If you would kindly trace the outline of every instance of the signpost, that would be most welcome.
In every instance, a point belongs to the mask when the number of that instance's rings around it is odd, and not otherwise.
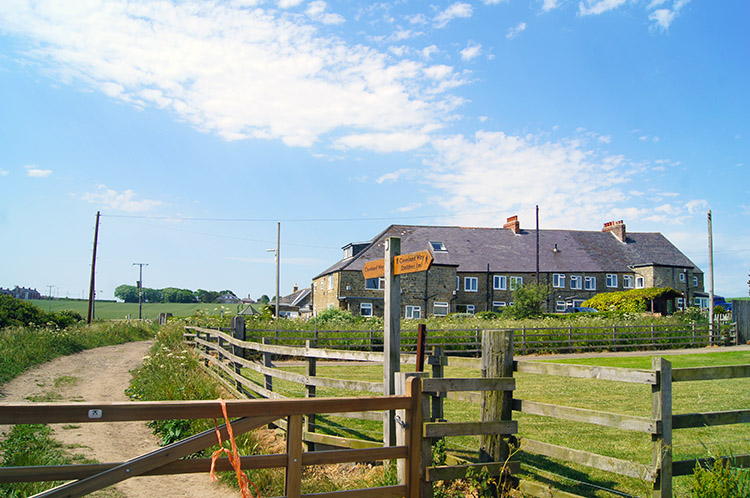
[[[400,334],[401,296],[400,275],[425,271],[429,269],[433,261],[432,253],[427,250],[400,255],[400,237],[390,237],[385,243],[385,258],[369,262],[365,264],[362,271],[365,279],[385,277],[385,283],[384,296],[385,300],[384,321],[384,394],[389,395],[395,394],[395,374],[400,371]],[[384,446],[396,446],[395,411],[391,410],[384,413]]]

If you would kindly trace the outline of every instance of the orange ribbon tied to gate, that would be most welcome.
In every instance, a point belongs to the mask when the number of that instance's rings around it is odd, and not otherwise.
[[[235,471],[242,496],[242,498],[253,498],[249,489],[249,484],[252,484],[257,493],[256,498],[261,498],[258,487],[248,479],[247,475],[241,470],[241,460],[237,450],[236,442],[228,416],[225,401],[221,399],[218,399],[222,409],[231,445],[231,450],[224,448],[223,443],[216,419],[214,419],[215,427],[219,443],[220,449],[215,451],[212,456],[212,460],[210,472],[210,479],[214,482],[219,481],[215,471],[215,466],[216,462],[221,455],[226,453],[230,463]]]

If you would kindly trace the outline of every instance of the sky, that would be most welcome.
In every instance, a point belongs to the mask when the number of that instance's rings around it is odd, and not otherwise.
[[[709,267],[707,212],[712,211],[716,294],[746,297],[750,267],[750,119],[750,3],[742,0],[521,0],[368,2],[307,0],[105,0],[2,0],[0,14],[0,287],[27,286],[58,297],[87,298],[96,214],[101,212],[96,270],[97,298],[111,299],[118,284],[135,284],[142,262],[144,287],[232,290],[240,297],[275,294],[274,250],[280,221],[280,293],[286,295],[340,259],[346,243],[369,240],[391,224],[501,227],[508,216],[518,215],[523,228],[534,228],[537,204],[542,229],[600,230],[605,222],[622,219],[630,232],[662,232],[707,274]]]

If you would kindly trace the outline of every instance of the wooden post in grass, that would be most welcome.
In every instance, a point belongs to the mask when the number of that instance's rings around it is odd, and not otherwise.
[[[407,438],[407,425],[408,421],[406,410],[396,410],[396,445],[399,446],[408,444]],[[425,372],[398,372],[396,375],[396,395],[402,395],[407,394],[407,390],[406,386],[410,378],[415,377],[424,378],[430,375]],[[405,460],[397,460],[397,473],[399,483],[403,484],[407,482],[407,466]],[[420,450],[417,447],[413,452],[410,448],[410,454],[419,455]],[[422,430],[421,423],[419,427],[410,429],[417,430],[421,436]]]
[[[317,374],[317,359],[313,357],[308,357],[307,359],[305,376],[310,377],[315,377]],[[316,415],[314,414],[306,414],[304,421],[304,432],[314,432]],[[307,384],[306,386],[305,398],[312,398],[316,397],[316,385]],[[308,339],[306,342],[306,348],[309,349],[314,347],[317,345]],[[314,443],[307,443],[307,447],[308,451],[314,451]]]
[[[424,360],[426,341],[426,324],[418,324],[417,340],[416,359],[417,363],[416,370],[418,372],[424,371]]]
[[[513,377],[513,332],[509,330],[484,330],[482,338],[482,353],[481,364],[483,378]],[[481,405],[481,422],[511,421],[512,416],[512,391],[488,391],[483,393],[483,397]],[[510,450],[507,440],[500,435],[486,435],[480,437],[480,443],[479,456],[480,462],[503,462],[508,458]]]
[[[268,352],[263,352],[263,365],[266,367],[271,368],[273,367],[272,358],[272,354]],[[269,375],[264,375],[265,381],[265,385],[264,387],[268,390],[273,391],[273,377]],[[263,344],[271,344],[271,339],[267,337],[263,337]]]
[[[395,374],[400,371],[400,362],[401,336],[400,331],[401,295],[400,276],[394,273],[394,257],[401,255],[401,239],[397,237],[391,237],[386,240],[384,264],[385,272],[385,284],[384,295],[385,299],[384,322],[384,395],[395,395]],[[395,410],[386,410],[384,414],[383,436],[385,446],[394,446],[396,442]]]
[[[244,341],[246,338],[244,316],[233,316],[231,322],[233,338]],[[232,350],[234,355],[241,358],[245,358],[245,348],[233,344]],[[241,375],[241,364],[234,362],[234,372]],[[238,381],[236,381],[236,388],[241,392],[243,392],[243,385]]]
[[[444,378],[444,366],[446,358],[442,347],[437,346],[433,348],[433,354],[428,360],[432,368],[432,378]],[[430,420],[434,422],[444,420],[443,401],[446,393],[433,393],[431,397],[431,409]]]
[[[652,368],[657,374],[657,383],[652,386],[652,419],[657,423],[657,427],[661,427],[661,432],[652,435],[652,462],[656,475],[656,479],[653,483],[653,498],[672,498],[672,372],[671,363],[663,358],[656,357],[652,359]]]

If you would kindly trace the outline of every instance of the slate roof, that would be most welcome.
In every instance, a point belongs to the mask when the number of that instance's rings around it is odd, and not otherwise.
[[[311,292],[311,288],[304,288],[296,291],[291,294],[279,298],[279,302],[280,306],[299,306],[304,300]]]
[[[401,236],[401,254],[430,249],[429,241],[442,242],[447,251],[433,251],[434,265],[456,266],[458,272],[486,272],[488,263],[491,272],[506,273],[527,273],[536,271],[536,230],[523,230],[517,235],[510,229],[430,226],[391,225],[373,239],[368,247],[355,256],[338,262],[319,274],[316,278],[342,270],[361,271],[366,262],[383,258],[385,240],[392,236]],[[540,230],[540,272],[631,272],[629,266],[650,265],[694,268],[695,272],[702,273],[698,267],[665,237],[660,233],[626,233],[626,243],[620,242],[612,233],[599,231],[553,230]],[[556,243],[558,252],[553,252]]]

